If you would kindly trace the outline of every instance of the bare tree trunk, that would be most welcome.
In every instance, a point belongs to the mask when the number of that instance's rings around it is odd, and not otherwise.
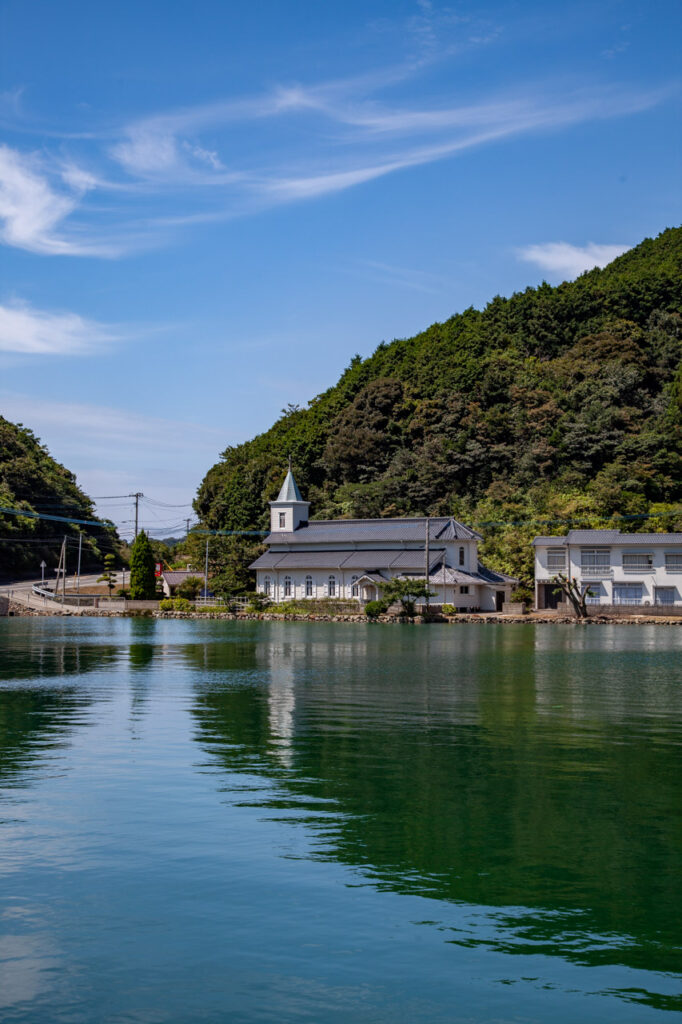
[[[586,605],[587,591],[581,593],[581,588],[575,577],[569,578],[559,573],[553,580],[557,586],[568,599],[572,606],[575,614],[578,619],[584,619],[588,617],[588,613]]]

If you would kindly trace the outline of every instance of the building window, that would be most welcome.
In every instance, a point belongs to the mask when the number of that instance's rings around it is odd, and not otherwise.
[[[584,571],[595,572],[601,575],[610,573],[610,548],[595,548],[593,549],[581,549],[581,569]]]
[[[330,574],[328,582],[328,597],[336,597],[336,577]]]
[[[640,605],[642,601],[642,596],[643,588],[641,583],[635,584],[614,584],[613,591],[613,602],[617,605]]]
[[[564,548],[552,547],[547,549],[547,570],[550,572],[561,572],[565,570],[566,566],[566,553]]]
[[[586,604],[600,604],[601,587],[601,583],[594,583],[583,585],[583,593],[585,597]]]
[[[313,597],[313,581],[312,576],[308,575],[305,579],[305,597]]]
[[[469,593],[469,585],[463,585],[461,586],[460,587],[460,594],[463,594],[468,595]]]
[[[668,572],[682,572],[682,552],[665,552],[665,567]]]
[[[653,563],[653,554],[644,552],[630,552],[622,554],[623,569],[626,571],[650,571]]]
[[[358,576],[352,576],[351,581],[351,597],[359,597]]]
[[[263,583],[263,592],[266,597],[270,597],[272,588],[271,583],[271,579],[269,576],[265,576]]]
[[[290,576],[285,576],[283,583],[283,593],[284,597],[290,597],[292,593],[292,580]]]
[[[675,604],[675,587],[655,587],[655,604],[660,605],[665,605],[670,606]]]
[[[464,566],[465,562],[465,550],[463,546],[459,548],[459,564],[460,566]]]
[[[286,513],[284,512],[280,512],[279,515],[279,528],[283,530],[286,526]]]

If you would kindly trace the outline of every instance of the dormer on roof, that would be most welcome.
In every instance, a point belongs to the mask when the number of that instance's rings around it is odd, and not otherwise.
[[[290,533],[296,530],[302,523],[307,523],[310,503],[303,500],[300,491],[293,475],[290,458],[289,468],[277,499],[270,502],[271,514],[271,533]]]

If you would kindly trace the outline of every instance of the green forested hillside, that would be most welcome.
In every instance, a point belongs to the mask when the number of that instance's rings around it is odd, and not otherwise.
[[[92,502],[76,484],[75,476],[52,458],[46,449],[28,428],[12,423],[0,416],[0,507],[36,512],[45,515],[87,520],[97,519]],[[0,511],[0,575],[6,579],[23,572],[40,573],[39,564],[44,558],[48,567],[46,576],[54,580],[53,568],[58,564],[60,545],[65,535],[68,539],[67,572],[75,572],[79,532],[83,533],[82,554],[83,568],[101,564],[101,551],[111,551],[116,538],[115,528],[85,527],[60,522],[13,515]]]
[[[532,561],[529,541],[536,532],[564,532],[572,525],[617,526],[629,530],[682,529],[682,516],[676,512],[682,502],[682,229],[676,227],[645,241],[606,267],[554,288],[544,284],[506,298],[495,297],[482,312],[470,308],[412,338],[381,344],[370,358],[355,357],[336,385],[301,409],[291,408],[266,432],[241,445],[227,449],[200,486],[194,508],[209,528],[252,529],[266,525],[266,502],[276,495],[291,452],[298,480],[316,518],[451,513],[484,533],[484,554],[494,566],[529,581]]]

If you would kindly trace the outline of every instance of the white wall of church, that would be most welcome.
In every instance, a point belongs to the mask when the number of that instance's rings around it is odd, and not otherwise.
[[[341,600],[361,599],[362,595],[361,587],[358,583],[360,574],[339,571],[279,572],[257,572],[257,589],[275,602],[290,600],[322,599],[333,598]],[[460,609],[479,609],[483,611],[494,611],[496,606],[495,595],[496,590],[505,590],[506,600],[511,586],[463,585],[446,585],[444,594],[442,585],[436,582],[430,587],[435,595],[431,600],[433,604],[451,604]]]

